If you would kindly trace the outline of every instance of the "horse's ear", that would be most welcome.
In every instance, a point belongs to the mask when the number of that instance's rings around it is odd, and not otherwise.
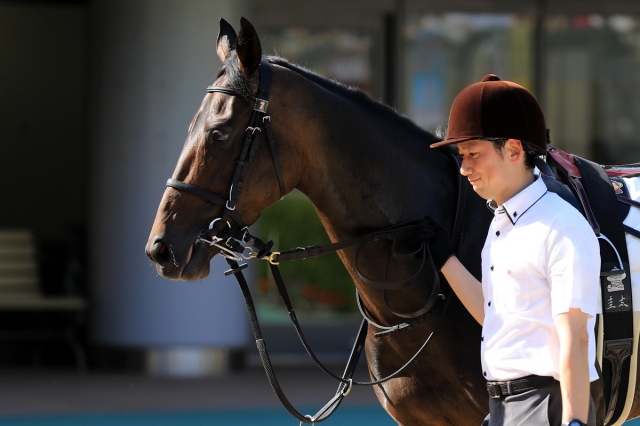
[[[258,67],[262,57],[262,53],[261,44],[257,32],[251,23],[244,18],[241,18],[241,27],[237,41],[236,50],[242,71],[248,77],[252,76]]]
[[[217,54],[221,61],[224,63],[231,53],[231,51],[235,50],[237,37],[235,31],[231,25],[225,20],[221,18],[220,21],[220,28],[217,40]]]

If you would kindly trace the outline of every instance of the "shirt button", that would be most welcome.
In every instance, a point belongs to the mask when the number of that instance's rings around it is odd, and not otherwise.
[[[486,377],[487,375],[486,371],[483,371],[483,376]]]
[[[514,212],[514,217],[517,217],[517,212]]]
[[[500,236],[500,231],[497,231],[496,234],[496,236]]]
[[[492,271],[494,270],[494,266],[492,265],[490,268],[491,272]]]
[[[489,308],[491,305],[491,301],[489,301],[488,304]]]
[[[482,335],[481,339],[482,343],[484,341],[484,337]]]

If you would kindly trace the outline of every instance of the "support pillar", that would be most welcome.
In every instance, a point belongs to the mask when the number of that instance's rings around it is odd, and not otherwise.
[[[247,2],[243,0],[95,0],[90,3],[90,42],[91,68],[89,109],[92,115],[90,123],[90,218],[89,222],[92,314],[91,339],[98,344],[147,349],[150,369],[157,373],[198,375],[224,370],[219,352],[246,346],[249,341],[248,321],[240,291],[232,277],[223,277],[222,271],[227,269],[222,259],[213,259],[210,278],[192,283],[172,281],[160,277],[143,251],[167,178],[171,176],[185,139],[188,126],[220,66],[215,44],[221,16],[238,28],[240,16],[246,14]]]

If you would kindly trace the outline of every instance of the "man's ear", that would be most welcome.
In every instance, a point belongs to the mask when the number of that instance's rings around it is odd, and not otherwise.
[[[508,139],[505,144],[506,152],[507,156],[512,162],[516,162],[524,158],[525,153],[524,150],[523,142],[519,140],[515,139]]]

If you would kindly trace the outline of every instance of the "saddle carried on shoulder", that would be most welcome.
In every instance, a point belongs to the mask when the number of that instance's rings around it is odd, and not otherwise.
[[[574,155],[569,154],[549,145],[546,164],[540,160],[536,164],[549,190],[556,193],[583,213],[600,242],[602,311],[598,319],[597,346],[598,360],[604,385],[604,393],[607,404],[604,425],[617,426],[627,420],[633,400],[636,385],[637,359],[631,355],[637,352],[640,329],[640,292],[634,307],[632,282],[640,289],[640,183],[640,164],[621,166],[602,166]]]

